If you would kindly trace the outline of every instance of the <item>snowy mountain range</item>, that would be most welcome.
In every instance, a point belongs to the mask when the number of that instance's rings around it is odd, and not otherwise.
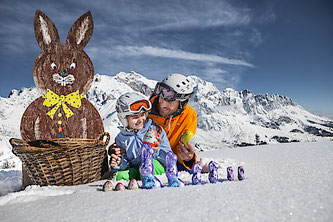
[[[333,121],[327,118],[315,115],[307,111],[287,97],[279,95],[256,95],[248,90],[239,92],[229,88],[222,91],[218,90],[214,84],[203,80],[195,76],[190,77],[197,86],[189,104],[195,109],[198,115],[198,130],[196,135],[197,149],[206,150],[249,145],[284,142],[331,140],[333,136]],[[118,132],[118,120],[115,111],[116,99],[125,92],[132,91],[138,91],[149,96],[157,81],[148,79],[141,75],[134,72],[126,73],[122,72],[114,76],[96,74],[91,88],[85,97],[96,106],[103,120],[105,130],[111,134],[111,142]],[[22,114],[30,103],[41,95],[36,88],[24,88],[19,91],[13,89],[7,99],[0,96],[0,169],[4,162],[16,162],[17,158],[12,153],[8,140],[13,137],[20,138],[19,128]]]

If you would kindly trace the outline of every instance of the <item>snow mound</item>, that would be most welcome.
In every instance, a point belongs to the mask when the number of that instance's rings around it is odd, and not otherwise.
[[[28,186],[25,190],[24,192],[9,193],[9,194],[0,199],[0,206],[11,204],[25,203],[28,202],[38,201],[43,198],[63,195],[67,195],[72,194],[76,192],[75,190],[67,187],[59,187],[53,186],[43,187],[32,185],[34,186]]]
[[[2,196],[10,192],[12,192],[20,190],[22,186],[22,171],[12,170],[0,170],[0,196]]]

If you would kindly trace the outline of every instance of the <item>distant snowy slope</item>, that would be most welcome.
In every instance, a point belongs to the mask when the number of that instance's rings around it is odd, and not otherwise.
[[[278,95],[256,95],[249,90],[245,90],[241,92],[228,88],[223,91],[219,91],[212,83],[203,80],[197,77],[192,77],[199,87],[190,104],[194,107],[198,115],[198,127],[199,135],[203,144],[209,144],[214,147],[214,144],[222,144],[230,146],[244,144],[254,144],[256,133],[259,137],[259,142],[271,143],[297,141],[314,141],[333,136],[333,122],[328,118],[316,116],[305,110],[287,97]],[[210,136],[206,136],[205,132],[209,132]]]
[[[22,115],[25,110],[30,103],[36,98],[40,96],[40,94],[36,88],[24,88],[19,91],[15,90],[12,90],[8,98],[0,97],[0,170],[5,164],[9,163],[11,165],[15,164],[18,160],[11,151],[11,146],[9,143],[9,139],[14,137],[17,138],[21,138],[20,133],[20,123]]]
[[[190,76],[197,86],[196,91],[190,102],[198,114],[198,129],[197,136],[198,149],[206,150],[255,144],[256,134],[258,143],[271,143],[297,141],[306,141],[329,140],[333,135],[333,122],[329,119],[311,114],[285,96],[275,95],[256,95],[247,90],[240,92],[230,89],[219,91],[214,85],[195,76]],[[95,74],[94,83],[85,97],[93,103],[100,113],[104,123],[105,130],[111,134],[111,142],[118,132],[118,120],[115,111],[115,101],[122,94],[129,91],[139,91],[149,96],[157,81],[147,79],[141,75],[134,72],[129,73],[120,73],[114,76]],[[0,169],[5,162],[18,161],[13,155],[8,140],[12,137],[20,138],[19,130],[21,117],[27,106],[40,95],[36,88],[24,88],[19,91],[13,90],[8,98],[0,97]]]

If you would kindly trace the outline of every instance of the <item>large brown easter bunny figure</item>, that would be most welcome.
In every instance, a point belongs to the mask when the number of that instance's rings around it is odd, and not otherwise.
[[[33,76],[35,84],[38,89],[43,95],[32,102],[25,111],[22,117],[20,130],[22,139],[28,141],[67,137],[74,138],[95,139],[100,133],[104,132],[103,122],[97,110],[84,96],[88,91],[92,85],[94,73],[93,65],[89,57],[83,50],[91,38],[93,31],[93,21],[90,11],[81,16],[72,26],[69,32],[65,43],[61,43],[59,37],[57,29],[51,20],[41,11],[37,10],[34,19],[34,27],[36,39],[42,51],[35,60],[33,68]],[[23,169],[23,185],[24,187],[30,183],[29,179]],[[107,171],[107,160],[103,166],[103,171]]]

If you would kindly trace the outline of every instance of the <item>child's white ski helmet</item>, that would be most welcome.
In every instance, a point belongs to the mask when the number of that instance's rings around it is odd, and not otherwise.
[[[146,112],[150,110],[152,106],[150,101],[149,101],[147,97],[140,93],[136,92],[129,92],[124,94],[119,97],[116,103],[116,107],[117,115],[124,128],[128,127],[128,123],[126,117],[126,116],[135,114],[141,112]]]

